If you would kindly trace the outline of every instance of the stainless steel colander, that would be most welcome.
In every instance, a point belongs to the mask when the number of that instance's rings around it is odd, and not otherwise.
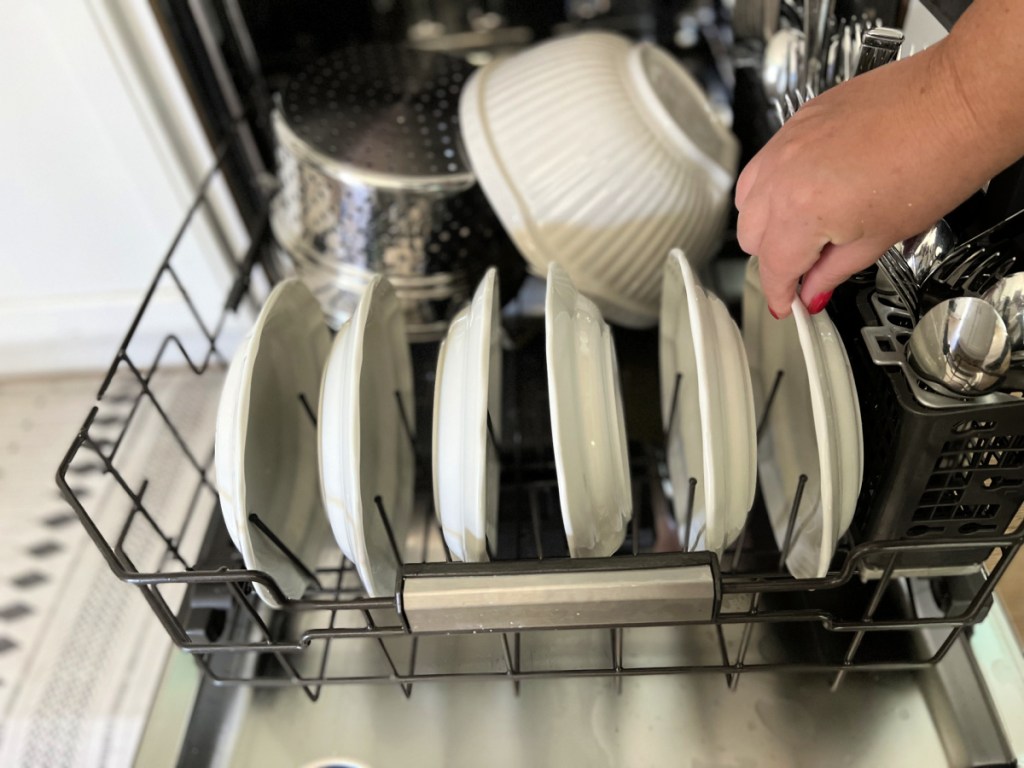
[[[443,336],[448,320],[468,296],[478,274],[496,259],[500,228],[477,185],[460,142],[458,126],[458,96],[471,67],[460,59],[390,45],[352,46],[323,57],[294,77],[281,95],[273,118],[281,189],[272,203],[271,224],[280,249],[276,265],[284,274],[299,274],[319,297],[331,323],[337,328],[351,314],[363,286],[378,272],[389,276],[405,306],[411,339],[428,339]]]

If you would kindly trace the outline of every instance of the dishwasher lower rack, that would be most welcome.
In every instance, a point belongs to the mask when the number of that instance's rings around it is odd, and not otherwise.
[[[365,598],[353,569],[333,544],[325,543],[321,562],[304,564],[318,585],[298,600],[286,600],[268,574],[244,569],[221,523],[213,470],[214,413],[231,346],[247,328],[239,310],[258,305],[259,261],[269,245],[264,226],[239,264],[230,291],[210,298],[209,285],[189,283],[190,233],[209,224],[202,212],[209,185],[204,185],[109,370],[94,405],[58,470],[57,483],[118,579],[137,586],[178,647],[192,655],[214,683],[269,687],[300,686],[315,700],[324,684],[398,684],[408,695],[416,682],[506,678],[517,688],[527,680],[551,677],[720,674],[734,687],[746,672],[784,671],[828,673],[837,685],[847,673],[915,669],[939,662],[963,632],[984,617],[996,583],[1024,540],[1024,528],[985,538],[855,542],[845,536],[826,578],[796,581],[785,572],[763,508],[757,504],[739,541],[720,558],[704,552],[679,552],[672,511],[672,492],[667,483],[657,407],[657,339],[651,334],[631,332],[618,339],[635,501],[624,548],[612,558],[569,561],[560,517],[547,411],[542,321],[507,313],[506,396],[499,533],[492,563],[449,563],[431,505],[425,448],[419,444],[418,525],[401,548],[401,578],[394,598]],[[900,566],[908,554],[991,547],[990,569],[971,567],[930,579],[930,605],[921,605],[919,575]],[[435,347],[416,346],[418,435],[429,434]],[[98,469],[109,475],[113,495],[98,503],[76,487],[77,473]],[[254,582],[277,594],[283,608],[271,612],[254,595]]]

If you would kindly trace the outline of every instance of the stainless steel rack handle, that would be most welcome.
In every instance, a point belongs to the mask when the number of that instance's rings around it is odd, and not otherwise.
[[[405,566],[399,592],[401,611],[412,632],[423,633],[510,631],[551,628],[644,626],[711,621],[717,614],[720,598],[716,590],[715,560],[709,553],[669,553],[608,560],[596,565],[583,560],[555,559],[467,564],[426,563]]]

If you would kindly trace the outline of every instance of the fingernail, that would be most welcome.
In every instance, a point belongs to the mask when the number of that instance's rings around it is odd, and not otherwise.
[[[807,307],[810,314],[817,314],[824,310],[831,298],[834,291],[828,291],[815,296]]]
[[[778,321],[779,317],[771,308],[772,307],[768,307],[768,310],[772,317]]]

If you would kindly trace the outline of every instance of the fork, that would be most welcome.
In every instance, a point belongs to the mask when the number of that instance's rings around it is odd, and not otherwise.
[[[882,255],[878,262],[878,266],[886,275],[901,302],[914,320],[918,317],[918,286],[916,278],[910,266],[896,248],[890,247]]]

